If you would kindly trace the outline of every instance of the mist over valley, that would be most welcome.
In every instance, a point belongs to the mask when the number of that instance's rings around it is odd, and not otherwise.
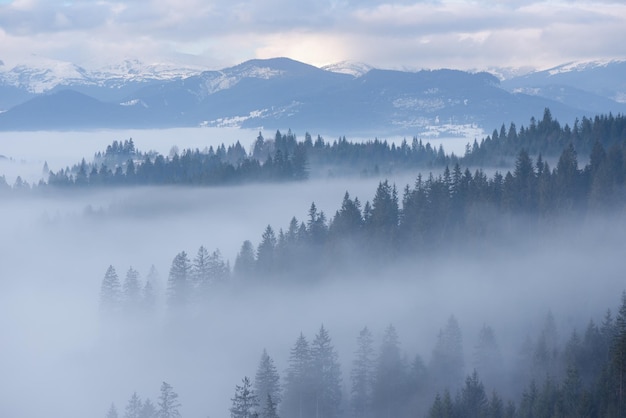
[[[625,225],[621,205],[620,171],[608,163],[621,155],[609,142],[602,150],[580,141],[579,150],[594,148],[593,158],[581,150],[573,175],[582,189],[605,191],[556,197],[568,163],[568,150],[545,151],[550,168],[548,179],[555,200],[498,200],[501,210],[492,208],[492,198],[468,192],[466,211],[450,218],[443,206],[436,213],[446,223],[430,222],[432,229],[407,230],[409,202],[425,202],[418,193],[433,194],[448,174],[454,185],[444,199],[453,199],[463,178],[475,188],[484,180],[476,159],[487,157],[493,144],[509,136],[506,129],[496,142],[480,140],[480,150],[458,146],[455,159],[414,168],[353,171],[348,175],[325,167],[306,181],[253,181],[218,186],[88,184],[82,188],[38,184],[44,160],[52,173],[86,160],[111,143],[111,133],[30,134],[21,144],[6,136],[7,155],[19,157],[1,163],[16,174],[5,174],[11,184],[22,168],[32,187],[3,189],[1,210],[0,322],[4,337],[0,368],[12,376],[2,387],[1,415],[20,417],[42,416],[52,409],[61,417],[105,416],[113,402],[122,417],[133,393],[158,405],[166,381],[179,396],[181,416],[227,417],[234,407],[233,394],[246,375],[253,383],[263,348],[272,357],[280,377],[284,405],[276,404],[280,416],[290,416],[288,371],[292,369],[294,344],[301,333],[311,344],[322,343],[326,331],[340,371],[335,416],[355,416],[354,373],[359,334],[367,325],[372,337],[372,368],[397,337],[397,359],[408,379],[395,395],[396,415],[432,416],[447,386],[453,398],[476,368],[489,400],[495,389],[503,401],[518,404],[517,414],[523,416],[524,394],[533,377],[541,388],[547,374],[558,382],[567,377],[569,360],[572,332],[585,336],[590,322],[607,327],[605,312],[611,308],[615,319],[624,287],[621,243]],[[181,140],[171,139],[171,131],[150,143],[157,133],[132,132],[138,150],[156,150],[172,162],[174,144],[180,152],[240,140],[251,154],[259,131],[214,134],[211,130],[181,131]],[[497,184],[497,173],[513,172],[506,186],[513,190],[522,178],[533,179],[530,196],[540,196],[537,156],[514,151],[514,142],[505,142],[513,148],[484,167],[485,191]],[[358,200],[359,217],[367,220],[366,205],[376,214],[383,198],[392,197],[404,214],[395,221],[401,228],[391,235],[366,223],[362,235],[340,235],[338,214]],[[275,234],[277,249],[296,231],[304,237],[291,261],[281,258],[267,271],[259,264],[247,273],[236,265],[246,239],[250,241],[257,264],[268,224]],[[461,362],[451,381],[436,373],[447,333],[461,336]],[[192,276],[202,246],[210,261],[227,268],[227,274],[204,285]],[[132,267],[143,290],[150,280],[154,298],[149,310],[142,299],[130,306],[127,279]],[[176,261],[184,250],[189,262],[186,302],[176,305]],[[111,266],[118,273],[120,299],[113,311],[107,311],[104,283]],[[497,345],[496,370],[481,363],[479,349],[490,329]],[[550,358],[536,357],[546,329],[551,329]],[[583,389],[591,391],[600,369],[584,373]],[[309,243],[319,225],[328,234],[321,245]],[[468,170],[457,177],[455,165],[475,158]],[[590,121],[595,124],[624,122],[619,118]],[[539,129],[555,125],[546,115]],[[358,142],[343,145],[354,152],[360,149]],[[67,137],[73,146],[59,153]],[[370,408],[380,408],[387,401],[378,399]],[[615,204],[606,205],[603,196],[613,196]],[[271,146],[273,133],[263,133]]]

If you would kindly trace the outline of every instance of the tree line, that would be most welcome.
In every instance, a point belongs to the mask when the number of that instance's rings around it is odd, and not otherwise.
[[[201,305],[214,289],[232,284],[253,286],[271,282],[295,280],[311,282],[344,269],[365,268],[442,249],[458,243],[489,241],[520,233],[520,224],[525,234],[546,233],[555,222],[570,217],[582,221],[586,215],[610,211],[626,201],[626,146],[612,146],[608,152],[596,141],[588,164],[580,170],[575,149],[570,145],[562,153],[554,170],[540,156],[533,162],[524,149],[518,154],[514,170],[503,175],[497,171],[489,178],[482,170],[476,170],[474,174],[456,164],[451,171],[446,167],[439,175],[418,176],[413,187],[406,186],[401,197],[395,186],[386,181],[380,182],[372,200],[362,205],[358,198],[353,198],[346,192],[340,207],[330,219],[312,203],[305,222],[293,216],[286,229],[275,230],[270,224],[266,227],[256,248],[249,240],[244,241],[237,255],[232,270],[229,262],[223,259],[218,249],[211,253],[201,246],[192,262],[184,250],[176,255],[172,261],[167,283],[166,296],[169,307],[181,307],[196,303]],[[121,300],[121,285],[116,276],[107,272],[102,284],[101,301],[104,305]],[[127,273],[124,287],[131,305],[138,306],[136,285]],[[147,296],[152,289],[143,289]]]
[[[246,376],[235,387],[229,410],[231,418],[272,418],[285,417],[308,418],[370,417],[489,418],[626,417],[626,292],[623,292],[616,317],[609,308],[599,324],[590,319],[583,332],[573,328],[568,338],[561,338],[554,315],[548,311],[541,327],[516,345],[515,362],[506,363],[495,329],[485,324],[480,328],[475,346],[468,357],[461,326],[454,316],[450,316],[438,334],[428,360],[419,354],[409,354],[402,346],[399,334],[392,324],[386,327],[379,341],[374,338],[374,333],[366,326],[357,333],[347,376],[343,376],[338,353],[327,328],[322,324],[312,340],[302,333],[296,338],[289,352],[286,369],[281,373],[267,350],[263,349],[253,379]],[[170,385],[163,383],[157,407],[148,399],[142,402],[135,392],[129,399],[124,418],[162,418],[179,417],[177,397]],[[117,418],[117,412],[113,404],[106,418]]]
[[[512,122],[507,131],[504,123],[498,132],[496,128],[491,135],[467,145],[464,155],[446,154],[442,146],[435,147],[414,136],[410,144],[406,139],[399,144],[377,139],[361,142],[348,141],[345,136],[331,142],[318,135],[315,141],[308,132],[302,141],[298,141],[295,134],[289,130],[286,135],[277,130],[274,139],[264,139],[260,132],[249,153],[238,142],[227,147],[223,144],[215,148],[187,149],[181,152],[174,146],[167,157],[153,151],[143,153],[136,149],[133,140],[115,141],[102,152],[95,153],[92,163],[83,159],[80,163],[52,172],[45,163],[43,171],[48,180],[32,186],[18,176],[13,185],[9,185],[4,176],[0,176],[0,192],[20,191],[48,186],[67,187],[149,185],[221,185],[263,181],[296,181],[306,179],[313,168],[322,174],[337,175],[358,173],[368,175],[420,168],[433,168],[457,165],[479,167],[504,167],[510,165],[522,149],[532,156],[556,157],[566,147],[571,145],[584,157],[591,154],[596,143],[600,143],[607,151],[626,142],[626,116],[602,115],[575,121],[573,127],[562,125],[552,117],[550,110],[546,108],[542,119],[538,122],[533,116],[528,127],[521,126],[518,130]]]

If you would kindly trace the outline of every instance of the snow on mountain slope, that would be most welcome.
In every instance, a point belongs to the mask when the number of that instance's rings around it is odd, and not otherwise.
[[[129,82],[161,81],[179,78],[184,78],[201,73],[204,69],[197,67],[186,67],[168,63],[158,63],[146,64],[136,60],[126,60],[118,64],[114,64],[97,70],[88,70],[72,63],[38,57],[34,57],[28,62],[22,63],[8,69],[5,65],[0,65],[0,84],[16,87],[31,93],[45,93],[59,86],[97,86],[118,87]]]
[[[581,61],[571,62],[557,66],[547,70],[548,74],[552,76],[559,74],[567,73],[572,72],[581,72],[594,69],[601,67],[606,67],[613,64],[617,64],[626,62],[626,60],[612,59],[607,59],[603,60]]]
[[[340,62],[324,66],[321,68],[324,70],[337,73],[346,74],[350,75],[356,78],[360,77],[370,71],[373,67],[367,64],[359,62],[342,61]]]

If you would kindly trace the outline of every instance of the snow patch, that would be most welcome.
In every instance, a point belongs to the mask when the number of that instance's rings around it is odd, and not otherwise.
[[[626,104],[626,91],[621,91],[623,92],[617,92],[615,96],[614,95],[613,100],[619,103],[623,103]]]
[[[283,71],[266,67],[250,66],[252,67],[245,67],[242,69],[232,69],[211,73],[211,75],[205,82],[205,91],[208,96],[222,90],[226,90],[235,86],[242,80],[246,78],[269,79],[283,75]]]
[[[121,106],[133,106],[140,105],[146,108],[148,107],[146,103],[143,101],[139,99],[133,99],[128,101],[120,103]]]
[[[601,67],[605,67],[611,64],[615,64],[625,62],[625,60],[609,59],[603,60],[583,61],[573,62],[567,63],[553,68],[548,70],[549,75],[553,76],[559,74],[571,72],[581,72],[583,71]]]
[[[356,78],[360,77],[368,72],[374,68],[367,64],[359,62],[342,61],[337,63],[332,64],[321,67],[321,69],[332,72],[337,73],[350,75]]]
[[[247,115],[229,117],[219,118],[214,120],[208,121],[204,121],[199,125],[202,127],[229,128],[240,128],[245,121],[252,118],[257,118],[261,117],[267,113],[267,108],[262,110],[258,110],[252,111]]]

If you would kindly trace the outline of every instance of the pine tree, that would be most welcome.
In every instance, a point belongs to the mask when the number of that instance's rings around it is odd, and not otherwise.
[[[373,338],[369,329],[365,326],[360,332],[357,341],[357,348],[353,362],[351,374],[351,380],[352,384],[351,393],[352,394],[351,401],[353,415],[358,418],[362,418],[368,416],[370,411],[372,399],[372,388],[374,380],[374,359]]]
[[[124,301],[124,305],[127,311],[133,311],[138,309],[140,305],[141,301],[141,289],[139,281],[139,275],[138,271],[130,267],[126,274],[126,275],[123,287],[124,295],[123,297]]]
[[[142,414],[143,406],[141,400],[135,391],[132,396],[127,403],[125,411],[124,418],[142,418]]]
[[[158,406],[158,418],[180,418],[181,416],[179,410],[181,405],[178,399],[178,394],[174,392],[172,386],[165,382],[162,382],[159,399]]]
[[[488,400],[482,383],[479,379],[475,369],[471,376],[467,377],[464,386],[461,391],[460,402],[460,408],[463,412],[463,417],[474,418],[481,418],[486,415],[488,408]]]
[[[121,300],[121,287],[119,279],[114,267],[110,265],[106,272],[101,285],[100,298],[100,306],[102,311],[108,313],[113,313],[119,311]]]
[[[482,377],[485,382],[487,382],[487,387],[496,389],[498,381],[498,377],[502,369],[502,355],[498,346],[493,329],[489,326],[483,325],[479,333],[478,339],[478,343],[474,351],[474,365],[475,369]]]
[[[341,402],[341,371],[338,359],[338,355],[332,345],[330,337],[323,324],[311,345],[312,374],[315,408],[315,417],[333,418],[339,415],[339,409]]]
[[[311,370],[312,366],[310,345],[302,333],[300,335],[290,353],[289,364],[286,374],[284,396],[281,405],[281,415],[285,417],[302,418],[312,416],[310,411],[314,411],[311,399]]]
[[[270,274],[274,269],[275,253],[277,242],[275,234],[271,226],[268,224],[262,236],[262,240],[257,249],[257,264],[258,272],[262,274]]]
[[[118,413],[114,403],[112,403],[106,415],[106,418],[118,418]]]
[[[158,412],[155,406],[152,401],[148,398],[144,401],[142,408],[140,417],[143,418],[158,418]]]
[[[619,416],[626,416],[626,290],[621,295],[621,304],[615,320],[615,328],[613,342],[611,348],[612,360],[612,364],[616,379],[616,387],[615,389],[617,396]]]
[[[258,416],[257,411],[259,405],[257,397],[253,390],[252,390],[250,381],[247,376],[242,381],[242,385],[236,385],[235,391],[235,395],[232,399],[232,404],[230,411],[231,418],[252,418]]]
[[[265,405],[261,414],[261,418],[279,418],[277,411],[277,407],[270,394],[267,395],[267,396]]]
[[[254,248],[250,240],[244,241],[240,250],[237,255],[236,260],[234,266],[234,276],[239,280],[247,280],[253,274],[255,267],[256,260]]]
[[[399,339],[395,327],[389,325],[385,331],[376,366],[375,377],[372,396],[374,416],[385,418],[390,418],[399,416],[406,400],[407,393],[406,388],[406,365],[401,356]]]
[[[280,377],[273,360],[267,353],[268,352],[264,349],[255,375],[254,386],[255,392],[259,399],[265,399],[270,396],[274,405],[279,405],[282,399],[282,393],[280,385]]]
[[[450,316],[445,328],[440,331],[437,342],[432,354],[430,365],[430,373],[436,383],[435,387],[438,391],[447,388],[453,390],[459,387],[462,382],[464,364],[463,355],[462,337],[460,328],[454,316]]]
[[[204,246],[200,246],[196,255],[193,261],[193,264],[191,268],[191,278],[195,287],[199,289],[203,292],[207,290],[210,280],[209,254]]]
[[[184,306],[188,302],[190,282],[189,276],[191,267],[186,252],[183,251],[174,258],[171,266],[168,281],[168,305],[172,308],[179,308]]]

